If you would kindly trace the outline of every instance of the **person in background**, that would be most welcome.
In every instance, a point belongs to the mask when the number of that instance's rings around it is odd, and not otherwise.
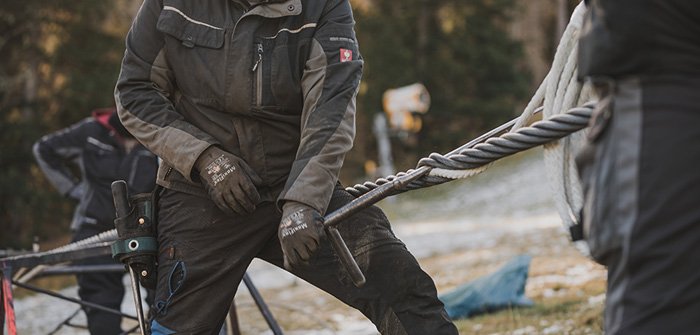
[[[155,180],[158,162],[156,156],[139,144],[123,126],[119,120],[115,107],[93,110],[91,116],[75,124],[42,137],[32,148],[36,161],[50,183],[64,196],[77,202],[71,226],[72,241],[78,241],[114,228],[115,210],[111,190],[111,183],[116,180],[125,180],[132,194],[151,192],[155,186]],[[77,275],[79,289],[78,294],[82,300],[114,309],[119,311],[124,294],[123,274],[116,272],[94,272]],[[84,306],[91,335],[109,335],[122,333],[121,324],[121,316]],[[82,259],[76,263],[83,265],[110,264],[114,262],[109,255]]]
[[[579,43],[579,79],[590,81],[600,97],[592,118],[587,146],[577,157],[585,195],[583,214],[585,235],[593,258],[608,268],[607,296],[604,317],[605,333],[609,335],[634,334],[697,334],[700,327],[700,272],[698,268],[700,251],[700,123],[700,2],[688,0],[587,0],[588,13]]]
[[[126,50],[115,92],[119,116],[128,130],[142,143],[163,160],[157,182],[165,188],[158,205],[159,263],[153,334],[213,334],[220,329],[237,288],[250,262],[257,257],[286,269],[364,313],[383,334],[458,334],[438,299],[435,284],[393,232],[383,212],[376,206],[358,212],[338,227],[368,280],[361,288],[355,287],[334,253],[323,229],[323,216],[355,199],[337,182],[345,155],[352,146],[355,130],[355,98],[359,88],[363,64],[354,30],[354,21],[349,0],[202,0],[197,2],[145,0],[126,38]]]

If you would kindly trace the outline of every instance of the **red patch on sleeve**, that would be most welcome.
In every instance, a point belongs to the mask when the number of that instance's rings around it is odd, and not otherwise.
[[[343,62],[352,61],[352,50],[341,48],[340,49],[340,62]]]

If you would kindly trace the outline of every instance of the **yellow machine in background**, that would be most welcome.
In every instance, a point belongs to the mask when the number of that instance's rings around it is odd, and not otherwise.
[[[426,113],[430,106],[430,96],[425,86],[419,82],[411,85],[387,90],[383,95],[383,99],[382,103],[384,111],[387,115],[388,123],[392,131],[401,133],[414,134],[419,132],[422,126],[422,119],[421,115]]]
[[[383,94],[382,103],[384,113],[379,113],[375,115],[373,131],[377,140],[378,156],[378,164],[371,160],[365,162],[365,171],[370,178],[374,178],[386,176],[393,174],[394,170],[390,137],[398,138],[405,145],[411,146],[416,144],[418,134],[422,126],[422,115],[426,113],[430,106],[430,96],[425,86],[420,83],[410,85],[388,90]]]

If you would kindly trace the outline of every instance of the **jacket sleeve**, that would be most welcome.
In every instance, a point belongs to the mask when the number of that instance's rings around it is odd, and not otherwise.
[[[172,100],[176,91],[175,80],[166,58],[164,34],[156,29],[162,6],[159,0],[145,0],[134,21],[126,38],[126,49],[115,91],[115,99],[120,118],[125,127],[148,149],[187,178],[191,178],[194,162],[204,150],[216,142],[214,138],[186,121],[175,109]]]
[[[88,135],[87,129],[90,119],[86,119],[72,126],[50,134],[43,137],[33,145],[33,154],[40,168],[48,180],[58,191],[61,195],[68,196],[72,190],[80,185],[81,181],[80,177],[71,172],[71,165],[75,164],[79,166],[81,158]]]
[[[279,207],[285,201],[291,200],[306,204],[325,214],[346,153],[351,149],[355,132],[355,99],[359,86],[362,72],[363,62],[359,52],[354,30],[354,20],[351,8],[348,0],[329,0],[324,14],[319,20],[302,78],[302,88],[304,96],[304,106],[302,111],[300,144],[290,174],[278,202]]]

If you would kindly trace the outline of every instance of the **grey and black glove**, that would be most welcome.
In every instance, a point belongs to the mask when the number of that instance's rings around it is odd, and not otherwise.
[[[323,218],[319,212],[312,208],[304,204],[292,201],[287,201],[283,207],[283,216],[278,231],[278,235],[284,256],[284,264],[285,268],[290,269],[307,263],[310,258],[320,245],[322,236],[324,235]]]
[[[253,212],[256,206],[260,201],[260,196],[255,185],[261,184],[261,180],[257,175],[242,159],[215,146],[211,146],[202,153],[195,163],[195,168],[198,172],[202,182],[210,197],[221,210],[230,214],[249,214]]]

